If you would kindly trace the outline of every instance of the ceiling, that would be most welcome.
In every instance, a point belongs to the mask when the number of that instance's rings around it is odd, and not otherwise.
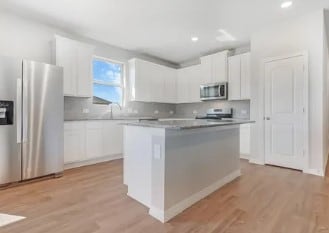
[[[123,48],[146,54],[176,63],[182,63],[213,51],[247,45],[251,34],[270,24],[308,13],[323,8],[329,8],[329,0],[293,0],[293,6],[287,9],[281,9],[280,5],[283,0],[58,0],[54,1],[36,0],[1,0],[0,7],[8,11],[38,20],[51,25],[103,42]],[[217,37],[223,37],[227,32],[233,41],[217,41]],[[200,40],[196,42],[190,41],[192,36],[197,36]]]

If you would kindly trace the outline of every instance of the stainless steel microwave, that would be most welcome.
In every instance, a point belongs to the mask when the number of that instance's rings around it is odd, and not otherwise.
[[[213,100],[223,100],[227,99],[228,95],[228,86],[227,82],[222,82],[224,83],[214,83],[210,84],[200,85],[200,98],[202,101]]]

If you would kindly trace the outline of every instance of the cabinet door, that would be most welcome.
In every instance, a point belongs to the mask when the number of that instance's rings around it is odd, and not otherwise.
[[[250,153],[250,126],[249,124],[245,124],[240,126],[240,151],[241,157],[247,157]]]
[[[214,82],[213,81],[212,74],[213,70],[212,59],[212,55],[208,55],[208,56],[201,57],[201,64],[202,76],[203,74],[201,81],[202,84],[206,84]]]
[[[228,61],[229,65],[229,72],[228,86],[229,100],[240,100],[241,96],[241,82],[240,78],[241,74],[240,60],[240,56],[231,56],[233,57],[229,57]]]
[[[179,103],[188,103],[189,101],[189,78],[188,80],[189,74],[189,69],[187,68],[183,68],[178,71],[178,92],[177,92]]]
[[[86,122],[86,155],[87,159],[92,159],[102,157],[106,155],[103,152],[103,142],[102,125],[102,121],[90,121]]]
[[[227,59],[228,52],[226,51],[222,51],[224,52],[217,53],[213,55],[212,56],[212,72],[211,81],[212,83],[221,82],[227,82],[228,80],[228,74],[227,69],[228,57]]]
[[[56,65],[63,67],[63,73],[64,95],[67,96],[75,96],[77,92],[77,85],[76,81],[77,71],[77,49],[75,43],[68,39],[60,37],[56,37]]]
[[[149,63],[148,66],[148,71],[150,75],[151,91],[151,96],[149,100],[151,102],[165,102],[164,97],[166,93],[165,92],[165,81],[164,79],[166,75],[166,67],[151,63]]]
[[[202,77],[201,69],[201,65],[194,65],[196,66],[191,66],[189,70],[189,77],[190,75],[189,82],[190,80],[188,88],[189,90],[189,102],[193,103],[197,102],[201,102],[200,97],[200,88]]]
[[[151,79],[152,75],[146,62],[138,59],[134,59],[133,61],[135,66],[135,70],[131,77],[131,81],[132,85],[134,85],[132,88],[133,95],[135,95],[134,101],[143,101],[148,102],[151,98]]]
[[[246,53],[241,55],[241,99],[250,99],[250,53]]]
[[[165,74],[163,80],[164,78],[164,86],[165,84],[164,91],[165,89],[163,99],[165,103],[176,103],[177,101],[177,78],[177,70],[175,69],[170,68],[166,68],[164,74]]]
[[[112,155],[118,155],[123,153],[123,127],[124,126],[120,125],[121,121],[104,121],[103,124],[103,133],[102,131],[103,139],[103,148],[104,154],[105,156]]]
[[[92,64],[93,48],[88,46],[89,45],[81,44],[77,44],[77,96],[82,97],[92,97],[92,72],[91,74]]]
[[[84,123],[80,122],[65,122],[64,127],[64,163],[66,164],[85,160],[85,130]]]

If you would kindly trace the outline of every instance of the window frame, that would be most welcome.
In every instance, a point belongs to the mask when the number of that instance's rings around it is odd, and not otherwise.
[[[125,64],[126,63],[115,60],[99,56],[95,56],[95,54],[92,58],[92,83],[94,88],[94,84],[96,84],[108,86],[113,87],[117,87],[121,88],[122,94],[121,99],[121,103],[118,103],[122,106],[124,106],[125,100]],[[93,64],[94,60],[102,61],[104,62],[116,64],[121,66],[121,71],[120,84],[113,82],[96,81],[93,74],[94,72],[94,68]],[[93,94],[94,96],[94,91]]]

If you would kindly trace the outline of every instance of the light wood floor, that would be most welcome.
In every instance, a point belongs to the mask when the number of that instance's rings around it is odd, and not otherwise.
[[[323,178],[304,174],[291,170],[272,167],[252,165],[241,160],[242,177],[219,190],[190,208],[166,224],[162,224],[148,215],[146,208],[126,196],[127,188],[122,183],[122,160],[67,171],[62,178],[35,183],[0,191],[0,212],[25,216],[27,219],[0,229],[0,233],[110,233],[114,232],[145,233],[159,233],[166,232],[170,233],[201,232],[276,233],[286,233],[329,232],[329,177]]]

